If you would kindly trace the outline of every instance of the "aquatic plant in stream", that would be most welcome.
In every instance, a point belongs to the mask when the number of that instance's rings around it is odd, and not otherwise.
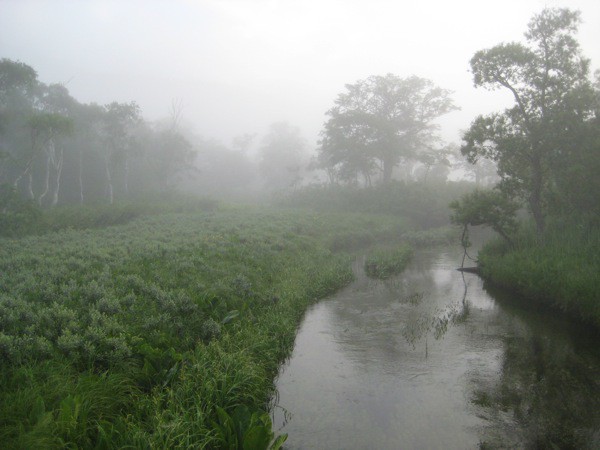
[[[435,340],[441,339],[447,332],[450,326],[463,322],[468,317],[470,310],[470,306],[468,302],[463,301],[452,303],[443,308],[436,309],[432,314],[420,314],[417,318],[408,321],[402,331],[402,335],[409,344],[415,349],[416,343],[424,338],[426,339],[426,357],[427,355],[427,337],[431,332]],[[418,298],[416,305],[420,300]]]
[[[394,248],[377,248],[369,252],[365,264],[365,272],[369,277],[381,279],[386,279],[403,271],[412,257],[412,249],[406,245],[402,245]]]

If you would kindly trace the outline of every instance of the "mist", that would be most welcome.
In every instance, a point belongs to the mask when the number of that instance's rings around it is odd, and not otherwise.
[[[410,5],[390,0],[266,0],[84,1],[0,0],[0,446],[8,448],[194,448],[243,450],[405,448],[600,448],[600,282],[600,2],[593,0],[422,1]]]
[[[584,53],[597,65],[600,58],[598,21],[600,6],[595,1],[509,1],[499,5],[474,1],[445,2],[425,1],[410,5],[389,1],[231,1],[122,2],[30,1],[2,1],[0,20],[0,47],[2,56],[24,62],[35,68],[44,83],[63,83],[79,102],[107,103],[137,101],[147,119],[153,121],[168,116],[173,99],[182,100],[184,117],[197,133],[229,145],[234,137],[246,133],[265,134],[272,123],[284,121],[299,127],[310,145],[315,146],[327,111],[344,85],[372,75],[396,74],[400,76],[419,75],[454,93],[453,97],[461,109],[441,121],[443,138],[456,141],[475,115],[499,109],[507,104],[508,94],[473,89],[468,63],[475,51],[501,42],[519,41],[529,18],[544,6],[565,6],[581,10],[584,21],[580,28],[579,37]]]

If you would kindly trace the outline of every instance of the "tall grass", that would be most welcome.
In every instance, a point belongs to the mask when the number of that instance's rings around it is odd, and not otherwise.
[[[415,226],[422,229],[442,226],[449,223],[450,212],[449,203],[459,198],[464,194],[473,190],[473,184],[464,182],[399,182],[395,181],[389,184],[365,188],[333,185],[329,186],[308,186],[279,199],[278,203],[289,207],[304,208],[318,211],[355,212],[366,214],[378,214],[395,215],[411,221]]]
[[[368,255],[365,262],[365,272],[370,277],[380,279],[386,279],[403,271],[412,257],[412,249],[407,245],[403,245],[396,247],[381,247],[371,250]]]
[[[525,228],[515,240],[514,246],[510,246],[504,242],[496,241],[484,248],[479,257],[483,275],[495,284],[515,291],[525,297],[565,312],[600,328],[600,229],[575,223],[550,224],[543,236],[537,237],[533,227]]]

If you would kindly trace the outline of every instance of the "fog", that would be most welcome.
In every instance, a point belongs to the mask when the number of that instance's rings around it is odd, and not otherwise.
[[[328,109],[346,84],[374,75],[393,73],[403,77],[414,75],[430,79],[437,85],[453,92],[453,100],[461,109],[439,119],[443,139],[456,142],[475,116],[510,104],[506,92],[488,92],[473,88],[468,63],[475,51],[506,41],[521,41],[529,19],[544,7],[564,6],[581,11],[583,20],[578,35],[584,55],[592,59],[592,71],[600,60],[600,3],[595,0],[546,1],[536,0],[509,0],[501,3],[476,1],[422,1],[414,3],[379,0],[337,0],[281,1],[269,0],[131,1],[57,1],[3,0],[0,4],[0,57],[23,61],[35,69],[43,83],[63,83],[78,101],[100,103],[137,101],[147,121],[168,117],[173,99],[181,103],[184,123],[200,135],[230,145],[235,137],[246,133],[264,135],[272,123],[285,121],[299,128],[311,149],[315,146]]]

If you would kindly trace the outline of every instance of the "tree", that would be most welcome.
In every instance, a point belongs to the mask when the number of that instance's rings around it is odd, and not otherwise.
[[[68,118],[60,114],[42,112],[31,115],[28,120],[27,125],[31,138],[31,143],[28,154],[26,154],[22,165],[22,170],[12,185],[16,188],[23,177],[27,176],[27,192],[29,199],[34,200],[35,198],[33,186],[33,164],[39,153],[43,151],[46,156],[45,189],[38,199],[40,204],[49,190],[50,171],[52,166],[56,172],[56,180],[52,204],[54,206],[58,200],[58,190],[60,186],[60,178],[62,170],[63,160],[63,154],[62,147],[56,150],[56,139],[60,137],[68,135],[72,133],[73,127],[72,121]]]
[[[29,139],[27,131],[27,122],[33,112],[39,86],[35,70],[26,64],[3,58],[0,62],[0,183],[13,183],[14,177],[18,175],[22,169],[22,160],[26,159],[24,153],[28,153]]]
[[[129,165],[130,159],[134,145],[132,132],[134,128],[141,120],[139,107],[135,102],[127,103],[120,103],[115,102],[106,105],[104,109],[102,134],[105,147],[105,169],[107,188],[107,197],[110,204],[114,202],[113,172],[113,168],[117,166],[122,166],[123,172],[123,182],[125,194],[128,194],[129,170]]]
[[[514,105],[503,112],[477,117],[464,137],[461,152],[473,163],[482,157],[497,161],[501,189],[510,196],[526,200],[540,234],[543,230],[548,209],[548,193],[554,181],[552,161],[565,152],[564,144],[593,114],[593,90],[588,79],[589,61],[581,55],[578,43],[574,38],[580,18],[579,13],[564,9],[544,9],[541,13],[533,17],[525,34],[527,45],[516,43],[500,44],[490,49],[478,51],[470,61],[475,86],[491,90],[506,89],[513,95]]]
[[[306,150],[306,140],[301,136],[299,128],[293,126],[285,122],[271,124],[269,131],[263,139],[261,147],[259,149],[259,169],[266,185],[272,189],[286,189],[296,187],[302,178],[302,172],[308,164]]]
[[[488,226],[498,233],[511,244],[511,236],[517,229],[516,215],[519,205],[501,192],[497,190],[477,190],[473,192],[465,195],[459,200],[454,201],[450,203],[450,208],[454,211],[451,215],[451,222],[455,224],[463,226],[464,231],[463,236],[464,241],[468,226]]]
[[[332,109],[326,113],[329,117],[321,134],[319,157],[323,168],[335,168],[342,177],[348,179],[362,175],[369,185],[372,174],[378,167],[381,171],[384,185],[390,182],[394,167],[398,166],[402,160],[415,157],[419,150],[431,149],[439,140],[436,133],[437,127],[432,121],[456,108],[449,97],[450,92],[433,85],[431,81],[414,76],[406,78],[401,78],[391,73],[384,76],[373,76],[355,83],[346,85],[346,92],[339,94]]]
[[[194,168],[193,164],[196,157],[196,153],[192,148],[191,143],[186,139],[184,135],[175,128],[171,128],[156,131],[151,133],[152,142],[148,144],[148,149],[145,156],[145,160],[149,163],[152,176],[156,181],[159,191],[165,192],[173,188],[177,182],[179,175]]]

